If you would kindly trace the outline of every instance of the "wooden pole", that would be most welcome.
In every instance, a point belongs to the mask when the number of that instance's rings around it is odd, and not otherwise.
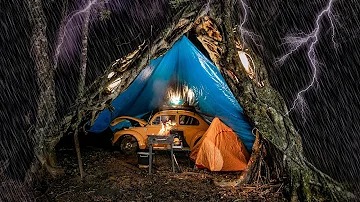
[[[86,72],[87,60],[87,54],[88,40],[88,36],[90,17],[90,10],[86,12],[85,17],[85,21],[83,25],[82,45],[81,60],[81,68],[79,81],[78,88],[78,100],[80,103],[80,101],[83,97],[85,85]],[[78,128],[76,128],[74,135],[74,140],[76,152],[78,160],[80,175],[82,179],[85,175],[83,168],[79,143],[78,134]],[[78,120],[77,118],[78,125],[81,123],[82,117],[80,109],[78,109],[77,116]]]
[[[84,171],[83,166],[81,155],[79,142],[78,135],[78,130],[79,129],[75,130],[74,138],[74,142],[77,156],[79,168],[80,176],[82,179],[85,175]]]

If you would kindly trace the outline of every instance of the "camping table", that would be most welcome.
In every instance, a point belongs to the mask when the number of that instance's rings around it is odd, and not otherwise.
[[[149,156],[149,173],[151,176],[152,172],[151,173],[152,165],[152,157],[153,145],[156,144],[165,144],[170,145],[171,156],[172,164],[172,171],[175,172],[174,157],[174,147],[173,149],[174,143],[174,137],[171,133],[170,135],[148,135]]]

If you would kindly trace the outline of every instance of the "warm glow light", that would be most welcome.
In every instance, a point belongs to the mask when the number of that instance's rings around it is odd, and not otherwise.
[[[161,124],[162,126],[162,127],[158,134],[161,135],[169,135],[172,128],[172,127],[176,125],[176,123],[172,123],[172,121],[170,120],[166,122]]]
[[[171,101],[170,99],[171,103],[171,104],[176,105],[182,104],[181,103],[182,101],[179,95],[174,95],[172,96],[171,97]]]
[[[113,92],[113,91],[121,82],[121,78],[117,78],[114,82],[110,84],[107,88],[108,91]]]
[[[107,77],[108,79],[112,78],[115,74],[115,72],[110,72],[112,73],[109,73]]]
[[[194,98],[195,96],[193,91],[191,90],[193,89],[188,89],[187,95],[188,97],[188,103],[193,103],[194,102]]]
[[[239,55],[241,62],[243,65],[246,71],[248,72],[250,71],[249,66],[250,68],[250,63],[246,54],[247,53],[245,53],[241,51],[237,52],[239,53]]]
[[[194,105],[195,99],[196,99],[195,96],[193,89],[191,89],[186,85],[182,85],[184,86],[179,87],[176,89],[171,88],[167,89],[167,96],[165,101],[166,105],[171,106],[190,106]]]
[[[239,59],[240,57],[241,62],[245,69],[248,74],[249,77],[257,83],[258,87],[263,87],[264,85],[263,81],[260,80],[259,77],[258,73],[257,73],[255,64],[253,60],[249,54],[245,52],[241,51],[238,51]]]

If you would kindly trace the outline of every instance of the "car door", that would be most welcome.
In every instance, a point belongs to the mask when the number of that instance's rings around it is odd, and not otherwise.
[[[178,119],[179,120],[178,123],[177,130],[182,131],[183,131],[184,136],[186,141],[189,146],[190,144],[192,139],[200,129],[199,128],[200,123],[199,119],[194,116],[193,116],[190,114],[179,114]]]

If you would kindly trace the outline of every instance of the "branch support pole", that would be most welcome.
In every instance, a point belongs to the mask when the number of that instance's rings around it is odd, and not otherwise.
[[[83,98],[85,86],[87,59],[88,37],[89,27],[91,9],[85,13],[85,20],[83,26],[82,44],[81,61],[81,68],[79,81],[78,88],[78,102],[81,102],[82,97]],[[77,127],[75,128],[74,139],[75,149],[76,151],[78,162],[81,180],[85,175],[81,156],[80,146],[79,143],[78,132],[79,128]],[[78,108],[77,113],[77,125],[80,125],[82,118],[82,114],[80,108]]]
[[[79,142],[78,133],[78,129],[76,129],[74,135],[74,141],[77,157],[79,168],[80,175],[81,179],[85,176],[81,155]],[[81,118],[81,115],[78,111],[78,118]]]

